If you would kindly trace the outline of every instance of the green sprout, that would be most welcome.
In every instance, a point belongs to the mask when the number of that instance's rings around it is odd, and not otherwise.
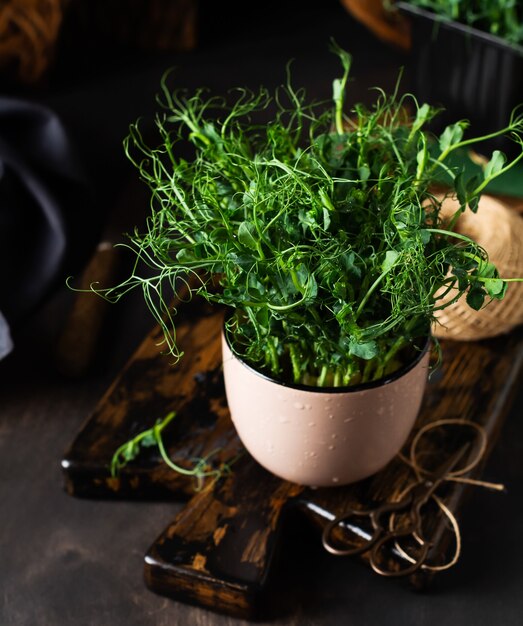
[[[234,351],[254,367],[278,379],[311,386],[344,386],[374,381],[397,370],[425,341],[436,313],[464,296],[474,310],[505,295],[508,281],[500,277],[484,249],[468,237],[454,233],[452,227],[465,210],[477,211],[480,197],[487,185],[522,160],[523,151],[510,161],[497,150],[479,174],[469,175],[452,163],[452,156],[494,136],[508,135],[522,148],[523,117],[514,114],[505,128],[485,136],[469,137],[467,120],[458,120],[436,137],[425,128],[440,110],[418,102],[411,94],[399,95],[399,80],[392,95],[377,88],[373,105],[347,105],[351,56],[333,42],[333,50],[342,63],[342,77],[334,79],[332,99],[328,102],[309,101],[304,90],[293,87],[288,66],[286,83],[275,91],[238,89],[223,97],[211,96],[203,88],[192,93],[170,89],[164,76],[159,97],[163,111],[156,116],[157,141],[146,141],[138,124],[133,124],[125,141],[126,153],[151,191],[151,210],[144,232],[135,232],[127,245],[137,256],[132,274],[117,286],[96,292],[113,301],[139,287],[152,313],[164,332],[167,351],[180,358],[171,303],[183,284],[189,284],[190,293],[232,309],[226,328]],[[432,190],[443,181],[460,206],[448,225],[440,217],[442,198]],[[154,442],[162,452],[159,425],[137,443]],[[135,454],[132,447],[116,457]]]
[[[181,466],[172,461],[164,445],[162,434],[165,429],[176,416],[176,412],[172,411],[163,419],[157,420],[154,426],[141,432],[120,446],[115,452],[110,463],[110,472],[113,479],[119,476],[120,470],[138,457],[142,449],[155,446],[157,447],[164,462],[170,469],[184,476],[193,477],[196,481],[195,491],[201,491],[206,479],[211,478],[210,486],[225,474],[230,473],[230,466],[232,462],[228,464],[223,463],[218,468],[213,468],[210,463],[211,457],[219,451],[213,451],[204,458],[194,459],[194,466],[190,469]]]

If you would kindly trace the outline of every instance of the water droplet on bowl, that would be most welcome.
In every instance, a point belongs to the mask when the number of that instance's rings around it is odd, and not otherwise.
[[[299,402],[295,402],[294,405],[295,408],[299,410],[303,410],[304,409],[304,405],[303,404]]]
[[[333,483],[338,483],[339,481],[339,477],[333,477],[332,480]]]

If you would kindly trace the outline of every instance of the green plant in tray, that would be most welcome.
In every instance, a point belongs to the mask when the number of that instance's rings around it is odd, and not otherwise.
[[[409,95],[387,94],[378,88],[373,106],[356,104],[350,108],[346,104],[351,55],[333,44],[344,71],[333,83],[332,102],[311,102],[303,89],[296,89],[290,80],[273,94],[262,88],[256,94],[241,88],[226,97],[210,96],[203,88],[191,94],[170,90],[164,78],[160,98],[164,111],[157,116],[158,145],[149,146],[136,123],[125,141],[126,152],[151,190],[151,211],[145,232],[135,232],[128,244],[136,254],[136,267],[125,282],[99,293],[115,301],[131,289],[140,288],[151,311],[164,330],[168,351],[179,359],[172,299],[188,276],[198,277],[189,293],[229,307],[233,313],[227,322],[234,349],[255,367],[277,378],[313,386],[341,386],[376,380],[397,369],[428,332],[443,298],[449,291],[476,310],[493,298],[502,300],[507,286],[480,246],[467,237],[452,233],[452,226],[463,210],[476,211],[483,188],[523,158],[523,150],[511,162],[497,150],[479,175],[469,176],[450,164],[453,153],[491,137],[507,133],[521,148],[522,117],[513,117],[507,127],[484,137],[468,137],[468,121],[458,120],[436,138],[425,127],[439,111]],[[441,198],[432,193],[434,182],[444,179],[461,206],[448,225],[440,220]],[[189,145],[192,151],[190,159],[179,156]]]
[[[444,18],[465,24],[496,36],[512,44],[523,44],[523,3],[519,0],[407,0],[409,4],[429,10]]]

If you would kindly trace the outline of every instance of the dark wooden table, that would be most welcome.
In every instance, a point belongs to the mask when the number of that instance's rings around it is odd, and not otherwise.
[[[0,364],[0,623],[4,626],[45,626],[181,624],[239,624],[244,622],[158,596],[146,589],[143,579],[143,557],[151,542],[172,520],[182,504],[85,500],[66,495],[59,461],[88,414],[150,326],[150,320],[139,299],[115,307],[109,316],[105,343],[99,351],[93,371],[79,380],[70,379],[53,368],[54,343],[72,296],[64,290],[52,299],[19,337],[14,354]],[[359,561],[335,558],[321,549],[318,534],[309,527],[293,524],[284,530],[283,548],[271,591],[275,624],[369,624],[386,622],[408,624],[519,624],[523,603],[519,590],[523,582],[521,562],[523,544],[521,502],[523,428],[520,393],[484,473],[485,479],[506,484],[507,492],[502,494],[476,488],[467,502],[462,515],[463,549],[459,563],[451,570],[438,576],[426,593],[414,592],[404,581],[380,579]]]
[[[0,363],[0,626],[66,626],[231,625],[245,622],[161,597],[146,589],[143,579],[143,557],[152,540],[169,524],[182,505],[178,503],[102,501],[73,498],[64,492],[60,460],[79,428],[152,325],[141,299],[132,297],[112,308],[93,368],[81,378],[66,377],[55,366],[56,340],[70,310],[73,295],[62,287],[15,334],[15,353]],[[463,550],[455,568],[436,577],[430,590],[419,594],[402,581],[380,579],[359,561],[335,558],[323,551],[316,532],[306,525],[285,528],[282,555],[275,574],[272,597],[275,626],[398,624],[424,626],[443,624],[519,626],[523,609],[523,516],[521,505],[523,474],[523,394],[520,390],[483,475],[486,480],[505,483],[508,492],[501,494],[478,488],[472,491],[462,515]],[[192,54],[176,57],[181,79],[190,84],[208,83],[224,87],[241,83],[281,82],[283,62],[296,55],[297,80],[319,95],[328,97],[336,59],[326,50],[330,34],[353,51],[356,59],[354,99],[366,98],[368,85],[392,86],[403,56],[378,42],[333,2],[299,19],[278,23],[277,13],[265,17],[266,30],[259,28],[252,37],[245,25],[235,41],[215,39]],[[44,97],[70,123],[85,160],[97,154],[93,134],[106,146],[97,164],[103,170],[96,181],[104,203],[111,201],[111,183],[122,183],[129,170],[121,154],[121,139],[129,122],[152,108],[161,68],[158,64],[153,67],[120,67],[117,73],[74,83]]]

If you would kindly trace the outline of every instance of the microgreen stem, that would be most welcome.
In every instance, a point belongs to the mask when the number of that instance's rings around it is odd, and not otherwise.
[[[381,273],[372,284],[366,292],[364,296],[360,302],[358,307],[354,316],[355,321],[358,319],[367,303],[374,292],[385,277],[389,273],[393,266],[391,266]]]
[[[229,471],[230,464],[223,464],[216,468],[210,468],[209,459],[217,453],[219,449],[214,450],[203,458],[196,460],[193,468],[189,469],[174,462],[170,457],[165,447],[162,436],[163,432],[176,416],[176,412],[171,411],[163,420],[159,420],[153,427],[143,431],[120,446],[113,455],[110,465],[110,471],[113,478],[117,477],[121,469],[137,457],[143,447],[157,446],[163,461],[170,469],[181,475],[195,478],[197,482],[196,492],[202,489],[204,479],[211,477],[216,481],[225,472]]]

